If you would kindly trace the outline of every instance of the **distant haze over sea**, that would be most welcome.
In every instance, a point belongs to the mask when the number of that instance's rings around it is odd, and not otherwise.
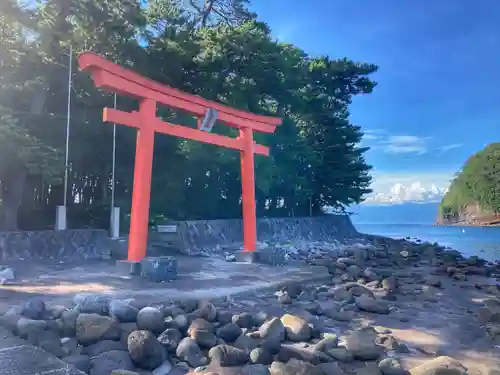
[[[372,205],[364,204],[350,207],[347,211],[352,212],[351,218],[354,224],[412,224],[431,225],[435,223],[438,211],[439,203],[434,202],[432,203],[405,203],[385,205]]]

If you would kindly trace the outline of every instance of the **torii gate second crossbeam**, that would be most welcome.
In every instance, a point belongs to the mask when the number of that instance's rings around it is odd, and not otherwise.
[[[255,189],[254,172],[254,154],[269,155],[269,148],[255,143],[253,139],[253,132],[274,133],[276,127],[282,123],[280,118],[252,114],[192,95],[151,80],[111,62],[93,53],[88,52],[80,55],[78,61],[80,68],[90,73],[96,87],[114,93],[136,98],[139,102],[139,110],[130,113],[104,107],[103,117],[104,121],[137,128],[137,139],[134,172],[131,218],[128,251],[128,260],[136,262],[142,260],[146,255],[154,142],[154,134],[158,132],[233,149],[239,150],[241,159],[244,251],[255,252],[257,235],[256,226]],[[202,129],[202,122],[198,120],[198,130],[163,121],[156,116],[158,102],[173,108],[188,111],[200,119],[210,111],[217,111],[217,119],[226,125],[239,129],[239,137],[235,138],[210,133]]]

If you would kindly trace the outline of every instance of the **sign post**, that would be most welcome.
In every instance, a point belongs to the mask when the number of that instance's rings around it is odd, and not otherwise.
[[[128,256],[130,262],[139,262],[145,257],[147,241],[154,142],[154,136],[156,132],[216,145],[240,151],[241,165],[244,247],[244,252],[252,252],[256,250],[256,218],[254,168],[254,154],[269,155],[269,148],[255,143],[253,136],[254,132],[273,133],[278,125],[282,122],[280,118],[258,115],[242,111],[183,92],[151,80],[113,63],[92,53],[84,53],[77,58],[81,69],[90,73],[96,87],[110,92],[135,98],[139,103],[139,110],[131,112],[120,111],[114,108],[104,108],[104,121],[137,128],[137,136]],[[198,118],[198,130],[163,121],[155,115],[158,103],[189,112]],[[217,120],[228,126],[239,129],[239,137],[235,138],[210,133]]]

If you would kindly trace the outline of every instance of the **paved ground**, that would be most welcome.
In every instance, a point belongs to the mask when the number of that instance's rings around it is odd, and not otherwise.
[[[75,293],[85,292],[105,293],[122,298],[147,298],[151,303],[153,299],[159,302],[171,299],[200,298],[216,298],[275,286],[286,281],[300,280],[329,279],[326,267],[316,267],[303,264],[293,264],[282,267],[275,267],[259,264],[228,262],[219,258],[202,258],[178,256],[179,266],[179,276],[177,280],[164,283],[154,283],[141,278],[125,275],[116,269],[114,261],[95,261],[82,264],[17,262],[8,265],[16,268],[18,281],[13,285],[0,286],[0,314],[29,296],[43,295],[45,301],[62,304],[70,304]]]

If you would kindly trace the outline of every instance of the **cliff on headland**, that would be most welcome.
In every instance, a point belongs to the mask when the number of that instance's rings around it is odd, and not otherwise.
[[[500,143],[492,143],[481,151],[470,157],[452,182],[448,191],[443,198],[439,207],[438,215],[436,225],[475,225],[479,226],[500,225]]]

